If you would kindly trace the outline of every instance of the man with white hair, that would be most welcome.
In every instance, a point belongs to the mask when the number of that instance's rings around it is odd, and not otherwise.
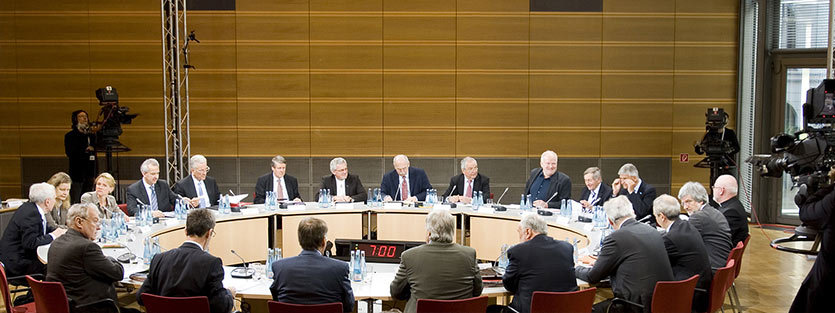
[[[338,202],[363,202],[367,200],[368,195],[358,175],[349,173],[347,162],[344,158],[338,157],[331,160],[330,167],[331,175],[323,176],[319,189],[329,189],[334,200]],[[317,191],[316,198],[320,197]]]
[[[524,195],[531,195],[531,198],[533,206],[543,208],[558,208],[562,199],[571,199],[571,183],[570,179],[566,174],[557,171],[558,160],[558,156],[554,151],[548,150],[541,154],[540,163],[541,168],[536,168],[531,171],[530,176],[526,183]]]
[[[50,213],[56,202],[56,196],[55,187],[47,183],[36,183],[29,187],[29,202],[24,203],[15,211],[6,227],[0,242],[0,261],[5,267],[7,277],[35,274],[45,274],[46,266],[37,258],[37,249],[40,246],[49,244],[55,239],[66,233],[66,229],[48,227],[45,215]]]
[[[612,189],[607,185],[602,183],[601,170],[597,167],[589,167],[584,172],[583,178],[586,189],[584,189],[579,201],[582,206],[586,208],[590,208],[594,206],[600,206],[612,197]]]
[[[735,245],[739,242],[744,241],[749,234],[748,221],[747,214],[742,204],[738,198],[738,184],[736,178],[730,175],[721,175],[716,180],[713,187],[713,198],[719,206],[718,210],[724,215],[728,222],[731,232],[731,236],[732,244]]]
[[[590,283],[596,283],[605,278],[611,276],[612,291],[616,298],[622,298],[643,305],[645,313],[650,311],[652,296],[657,281],[673,281],[673,274],[661,234],[651,226],[637,221],[630,200],[625,196],[619,196],[606,202],[603,206],[610,224],[616,230],[605,238],[596,261],[590,257],[583,257],[582,262],[591,263],[593,267],[576,266],[576,277]],[[593,312],[606,312],[608,307],[613,306],[609,312],[629,312],[638,311],[633,307],[620,302],[614,302],[610,299],[594,305]]]
[[[393,299],[408,299],[404,313],[415,313],[418,299],[438,299],[445,300],[464,299],[481,295],[483,288],[482,281],[476,261],[476,251],[472,248],[454,243],[456,220],[448,210],[432,210],[426,218],[427,243],[403,252],[400,265],[395,277],[390,286],[390,293]]]
[[[530,311],[531,299],[534,291],[562,292],[578,290],[574,273],[573,246],[566,241],[555,240],[547,234],[547,224],[544,219],[534,212],[529,212],[522,217],[517,228],[520,243],[510,248],[507,253],[509,264],[502,279],[504,287],[514,294],[510,307],[521,313],[526,313]]]
[[[48,259],[46,280],[61,282],[69,298],[76,304],[87,304],[109,299],[118,304],[118,299],[114,283],[123,280],[124,267],[115,259],[104,255],[98,244],[94,241],[101,222],[98,209],[94,204],[86,204],[76,204],[70,207],[67,214],[67,221],[68,229],[65,235],[53,241],[48,252]]]
[[[711,267],[715,269],[725,266],[729,254],[732,248],[730,228],[727,221],[722,213],[708,204],[708,197],[706,189],[699,183],[691,181],[684,184],[679,191],[678,197],[681,201],[681,203],[690,216],[689,221],[699,232],[706,247],[709,256]]]
[[[462,174],[456,175],[451,178],[449,186],[442,196],[450,202],[471,203],[473,196],[477,191],[481,191],[486,199],[490,197],[490,186],[489,177],[479,173],[477,161],[473,158],[468,156],[461,160],[460,165]]]
[[[426,196],[426,190],[432,188],[427,175],[423,169],[411,167],[409,159],[404,155],[396,155],[393,159],[394,170],[387,173],[382,177],[381,186],[381,191],[384,196],[384,201],[400,201],[409,202],[424,201]]]
[[[695,275],[699,275],[696,287],[705,290],[709,289],[712,276],[711,267],[706,248],[697,229],[691,225],[688,221],[679,219],[680,207],[678,200],[670,195],[665,194],[656,198],[653,202],[653,213],[656,218],[658,225],[666,230],[663,236],[664,242],[675,280],[685,280]],[[708,298],[704,292],[695,292],[692,309],[697,312],[703,312],[707,310]]]
[[[139,211],[138,203],[148,205],[154,217],[160,217],[164,216],[162,212],[168,212],[173,211],[174,206],[178,197],[171,189],[168,183],[164,180],[159,180],[160,170],[158,161],[152,158],[148,158],[142,163],[140,169],[143,177],[138,181],[130,185],[127,189],[127,209],[130,215],[136,215]]]
[[[299,192],[298,181],[295,177],[286,174],[287,164],[286,160],[282,155],[277,155],[271,159],[271,173],[264,174],[258,178],[256,182],[254,203],[257,204],[265,203],[266,197],[266,191],[273,191],[279,201],[287,201],[291,200],[295,202],[303,201]]]
[[[218,186],[215,179],[207,174],[210,169],[207,163],[207,159],[202,155],[197,155],[191,156],[189,163],[190,175],[182,179],[174,185],[173,191],[177,194],[186,198],[192,207],[199,208],[204,208],[218,204],[220,194]]]
[[[612,196],[615,197],[622,195],[626,196],[632,204],[637,220],[641,220],[648,216],[651,222],[656,223],[652,214],[652,202],[655,198],[657,192],[655,187],[643,181],[640,177],[636,166],[630,163],[626,163],[619,169],[618,174],[619,177],[614,180],[612,184]]]

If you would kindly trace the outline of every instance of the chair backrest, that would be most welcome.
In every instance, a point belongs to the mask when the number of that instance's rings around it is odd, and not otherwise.
[[[342,303],[312,304],[293,304],[269,300],[268,303],[268,309],[270,313],[343,313],[343,308]]]
[[[416,312],[421,313],[448,312],[465,313],[482,313],[486,311],[488,300],[487,296],[482,296],[465,299],[457,300],[441,300],[419,299],[417,303],[417,307]]]
[[[40,281],[35,279],[28,275],[25,276],[31,288],[35,303],[36,311],[40,313],[70,313],[70,309],[66,292],[63,286],[60,282],[56,282]]]
[[[3,300],[5,307],[6,312],[13,312],[12,307],[12,300],[5,268],[3,265],[0,265],[0,293],[2,293]]]
[[[709,294],[709,303],[707,312],[714,312],[718,310],[722,307],[725,298],[725,294],[733,278],[735,260],[730,260],[725,267],[719,268],[714,274],[708,294]]]
[[[127,204],[117,204],[118,208],[125,214],[128,216],[130,216],[130,215],[127,209]]]
[[[532,296],[530,313],[542,313],[553,312],[556,307],[563,312],[574,312],[578,313],[585,312],[591,312],[596,292],[596,288],[592,288],[569,292],[555,292],[535,291]]]
[[[742,241],[737,245],[742,244],[742,249],[737,259],[735,259],[735,273],[734,278],[738,277],[741,271],[742,258],[746,249],[748,245],[748,243],[751,237],[750,234]]]
[[[660,281],[656,283],[653,295],[651,309],[652,312],[659,312],[674,313],[679,312],[686,313],[691,312],[693,298],[696,285],[698,281],[699,275],[695,275],[685,280],[677,281]]]
[[[737,269],[739,268],[740,262],[744,248],[744,244],[741,240],[731,251],[729,255],[728,261],[733,260],[735,265],[733,274],[734,279],[737,275],[738,277]]]
[[[141,297],[147,313],[164,313],[168,312],[189,313],[210,313],[210,308],[207,296],[183,297],[167,297],[143,293]]]

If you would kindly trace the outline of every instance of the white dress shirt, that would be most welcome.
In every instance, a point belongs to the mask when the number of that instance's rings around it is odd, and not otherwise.
[[[346,190],[345,192],[346,187],[345,180],[335,179],[336,181],[336,195],[339,196],[345,196],[346,194]]]
[[[211,202],[208,197],[207,191],[205,187],[205,181],[203,180],[198,180],[192,176],[192,178],[195,188],[196,193],[201,200],[200,208],[204,208],[204,207],[210,206]],[[205,206],[204,205],[205,202]]]
[[[285,200],[294,200],[292,199],[291,199],[289,194],[288,194],[285,182],[284,177],[278,178],[273,175],[273,185],[274,190],[272,190],[276,193],[276,197],[278,197],[279,192],[279,188],[281,188]]]

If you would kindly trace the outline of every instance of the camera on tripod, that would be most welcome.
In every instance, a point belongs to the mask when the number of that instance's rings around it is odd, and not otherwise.
[[[803,129],[793,135],[784,133],[776,135],[770,141],[772,155],[753,155],[745,161],[752,164],[762,177],[782,177],[783,172],[789,174],[795,186],[807,185],[808,192],[812,193],[816,190],[831,183],[828,174],[835,164],[835,130],[832,125],[835,121],[835,80],[826,79],[817,87],[807,90],[807,102],[803,104]]]
[[[99,101],[101,108],[99,115],[100,121],[100,129],[97,135],[96,149],[99,151],[104,151],[108,150],[118,152],[130,151],[130,149],[119,142],[118,138],[123,133],[121,124],[131,124],[133,119],[139,114],[128,114],[130,109],[125,106],[120,106],[117,90],[111,86],[107,86],[96,90],[96,96]]]
[[[707,109],[705,127],[706,131],[701,141],[696,143],[694,147],[695,152],[700,155],[705,155],[706,157],[694,165],[694,167],[703,168],[710,168],[710,184],[713,184],[720,175],[727,174],[732,174],[732,169],[736,168],[735,158],[736,154],[739,150],[738,140],[734,131],[726,127],[728,122],[728,115],[723,108],[714,107]]]

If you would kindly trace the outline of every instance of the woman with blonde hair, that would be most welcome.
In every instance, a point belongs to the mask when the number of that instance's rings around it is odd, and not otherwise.
[[[57,172],[46,182],[56,188],[56,204],[52,211],[48,214],[46,214],[47,224],[53,227],[59,227],[66,228],[66,214],[71,205],[70,196],[70,190],[72,183],[72,181],[69,175],[63,172]]]
[[[115,180],[111,174],[106,172],[102,173],[94,180],[95,184],[95,191],[86,192],[81,197],[81,203],[88,203],[96,205],[103,218],[110,218],[113,212],[120,211],[117,204],[115,197],[110,194],[114,191],[116,183]]]

